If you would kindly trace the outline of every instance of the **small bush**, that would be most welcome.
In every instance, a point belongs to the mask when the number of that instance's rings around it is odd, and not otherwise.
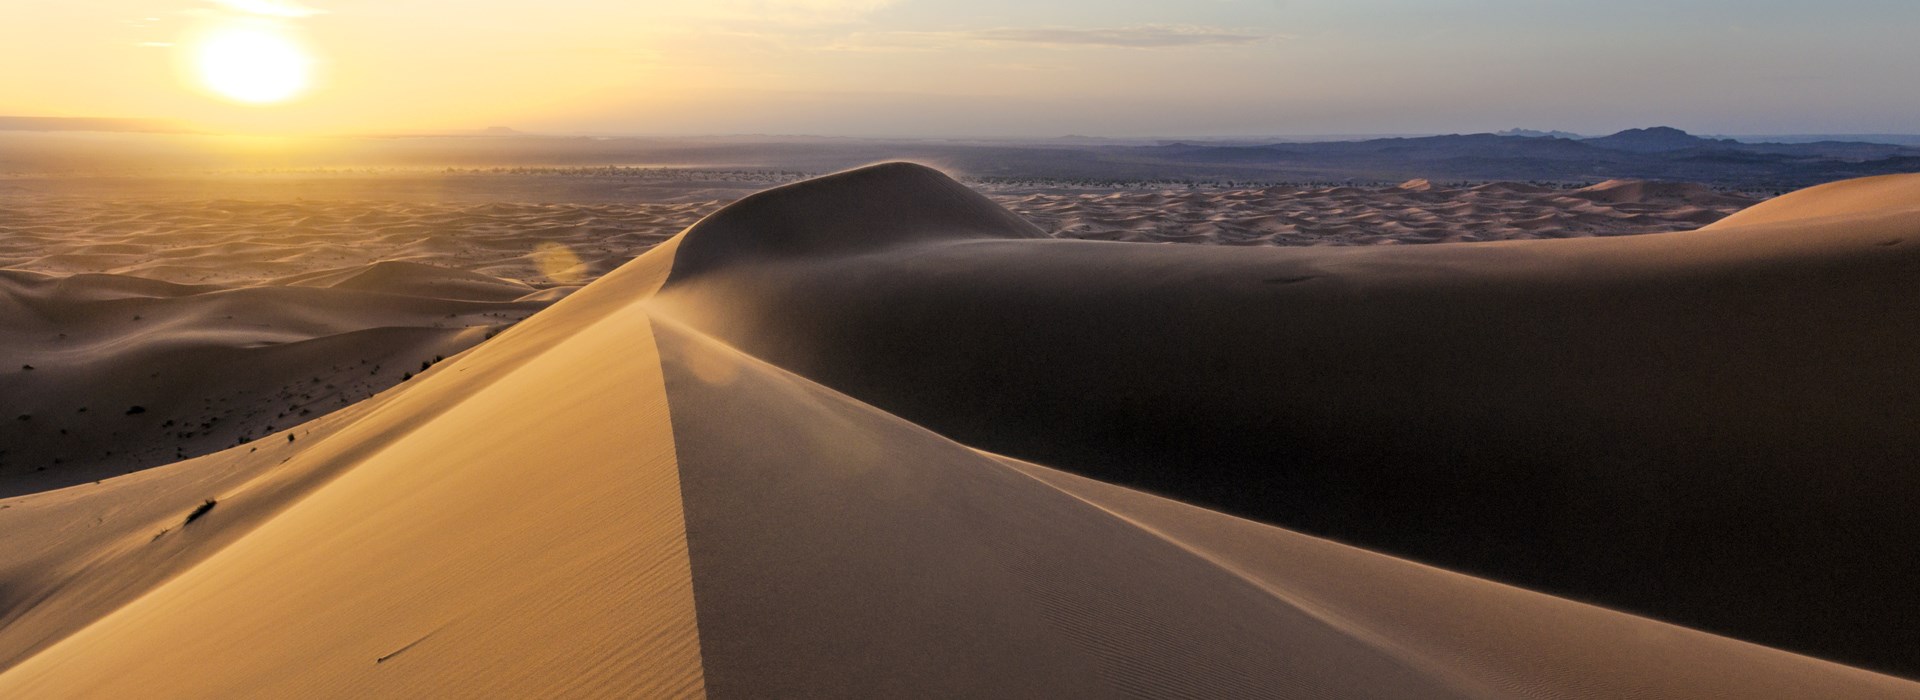
[[[217,504],[216,499],[208,499],[188,514],[185,520],[185,524],[190,524],[212,510]]]

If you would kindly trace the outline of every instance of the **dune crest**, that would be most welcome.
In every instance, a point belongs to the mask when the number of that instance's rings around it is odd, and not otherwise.
[[[1831,217],[1860,217],[1872,215],[1910,215],[1920,208],[1920,179],[1912,175],[1887,175],[1828,183],[1789,193],[1741,211],[1708,228],[1719,228],[1801,221]]]
[[[696,235],[684,236],[674,261],[674,276],[693,277],[708,268],[747,261],[766,262],[795,258],[844,256],[917,243],[983,239],[1044,239],[1047,234],[986,198],[930,168],[906,163],[889,163],[831,175],[754,194],[695,223]],[[871,228],[847,227],[847,222],[877,220],[893,220],[891,225]]]

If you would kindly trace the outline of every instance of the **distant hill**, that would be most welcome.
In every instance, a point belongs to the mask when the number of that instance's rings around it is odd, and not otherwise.
[[[1585,143],[1608,149],[1645,153],[1674,151],[1711,145],[1738,145],[1737,141],[1708,139],[1691,135],[1684,131],[1669,127],[1657,126],[1649,128],[1624,130],[1608,136],[1584,139]]]
[[[1558,130],[1544,131],[1518,128],[1514,128],[1494,133],[1499,136],[1510,136],[1530,138],[1542,138],[1585,139],[1583,135]]]
[[[1534,136],[1524,132],[1487,133],[1230,147],[1183,143],[1155,147],[1089,149],[1096,160],[1104,161],[1112,168],[1154,172],[1202,172],[1221,179],[1250,178],[1398,182],[1413,178],[1473,180],[1533,180],[1563,182],[1592,182],[1616,178],[1685,181],[1748,189],[1791,189],[1839,179],[1920,171],[1920,148],[1853,141],[1826,141],[1811,143],[1745,143],[1729,139],[1702,138],[1672,127],[1656,126],[1591,138]],[[1056,155],[1049,169],[1068,168],[1071,161]],[[1158,170],[1144,165],[1143,161],[1164,164]]]
[[[1912,146],[1920,147],[1920,134],[1790,134],[1786,135],[1729,135],[1721,137],[1749,143],[1803,144],[1822,142],[1844,142]]]

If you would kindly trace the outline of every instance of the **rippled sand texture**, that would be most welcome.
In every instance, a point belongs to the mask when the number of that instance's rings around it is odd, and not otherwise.
[[[1339,187],[1312,189],[1285,187],[1222,191],[1123,192],[1107,194],[1039,194],[1001,198],[1001,203],[1061,238],[1250,245],[1352,245],[1455,242],[1606,236],[1687,230],[1712,223],[1757,201],[1691,184],[1611,181],[1573,191],[1516,183],[1495,183],[1448,189],[1418,179],[1394,188]]]
[[[642,204],[486,204],[360,201],[305,201],[301,202],[132,200],[106,201],[51,197],[0,199],[0,267],[52,273],[106,272],[181,283],[232,284],[386,261],[404,261],[462,270],[544,286],[579,283],[594,278],[663,240],[717,207],[718,203]],[[578,262],[557,267],[541,244],[561,244]]]
[[[530,204],[352,200],[276,201],[150,199],[108,200],[45,196],[0,198],[0,267],[60,274],[101,271],[180,283],[232,284],[386,261],[405,261],[470,271],[542,287],[585,282],[636,256],[725,204],[726,200],[662,203]],[[1062,238],[1252,245],[1359,245],[1622,235],[1699,228],[1753,202],[1696,185],[1615,181],[1577,190],[1559,190],[1508,182],[1448,190],[1419,181],[1392,188],[1263,189],[997,193],[994,200]]]

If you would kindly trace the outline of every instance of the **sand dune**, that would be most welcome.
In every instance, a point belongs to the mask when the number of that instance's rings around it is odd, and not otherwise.
[[[0,404],[0,493],[18,493],[75,483],[195,456],[324,414],[392,385],[424,361],[451,355],[655,246],[723,204],[730,191],[617,187],[597,179],[499,175],[475,176],[468,185],[404,176],[286,178],[265,175],[197,181],[189,178],[27,179],[29,192],[0,197],[0,296],[0,325],[21,331],[0,341],[22,364],[0,367],[0,389],[19,398]],[[1716,220],[1746,201],[1721,194],[1704,203],[1641,195],[1596,202],[1578,192],[1508,182],[1455,189],[1423,182],[1397,188],[1132,189],[1087,191],[996,185],[988,194],[1055,237],[1262,246],[1393,244],[1626,234],[1687,228]],[[1619,181],[1588,189],[1638,192],[1687,186]],[[555,199],[549,204],[468,201],[483,196]],[[349,291],[405,298],[389,302]]]
[[[551,303],[526,285],[481,275],[400,263],[379,263],[257,286],[183,285],[121,275],[87,274],[60,276],[0,269],[0,312],[8,331],[0,336],[0,353],[10,364],[0,370],[5,419],[0,425],[0,494],[23,493],[116,475],[242,444],[347,406],[472,346]]]
[[[1296,246],[1459,242],[1623,235],[1684,230],[1710,223],[1751,204],[1753,200],[1693,185],[1614,181],[1579,190],[1559,190],[1516,183],[1498,183],[1462,188],[1441,187],[1424,179],[1389,188],[1269,188],[1248,190],[1121,193],[1100,196],[1061,194],[1002,195],[994,199],[1060,238],[1127,241]]]
[[[1132,483],[1338,538],[1628,608],[1671,597],[1662,617],[1908,673],[1915,571],[1905,562],[1914,479],[1899,469],[1916,406],[1902,362],[1916,309],[1898,292],[1916,264],[1903,246],[1871,245],[1914,226],[1845,220],[1642,237],[1443,246],[1258,250],[1061,240],[934,171],[896,163],[810,181],[743,199],[488,341],[362,403],[242,447],[119,478],[0,500],[0,696],[645,696],[1920,697],[1916,683],[1414,563],[1085,478]],[[515,283],[388,265],[282,279],[283,285],[223,291],[114,278],[61,307],[272,292],[324,327],[326,300],[366,294],[437,310],[528,303],[444,297],[457,291],[504,295]],[[10,272],[16,306],[54,305],[49,278]]]
[[[1893,175],[1841,181],[1818,186],[1780,196],[1724,220],[1721,227],[1794,222],[1831,217],[1861,217],[1877,215],[1910,215],[1920,208],[1920,179],[1905,175]]]
[[[1919,655],[1920,565],[1905,555],[1919,536],[1908,511],[1920,498],[1920,476],[1909,467],[1920,453],[1920,379],[1908,366],[1920,320],[1906,283],[1920,272],[1920,248],[1883,244],[1920,234],[1916,218],[1819,219],[1804,226],[1728,227],[1692,234],[1457,246],[1309,249],[1146,246],[1033,238],[982,199],[949,239],[873,250],[866,238],[886,222],[852,217],[868,188],[885,188],[894,211],[956,207],[965,190],[929,172],[872,170],[746,199],[690,230],[663,300],[704,330],[750,353],[965,443],[1419,559],[1789,648],[1913,673]],[[781,231],[843,227],[853,238],[740,256],[729,242],[766,229],[765,210],[782,211]],[[778,202],[792,195],[823,203],[811,210]]]
[[[1692,183],[1660,182],[1614,179],[1572,191],[1569,196],[1586,199],[1597,202],[1644,204],[1665,201],[1697,205],[1744,206],[1752,202],[1744,198],[1723,194],[1703,185]]]

